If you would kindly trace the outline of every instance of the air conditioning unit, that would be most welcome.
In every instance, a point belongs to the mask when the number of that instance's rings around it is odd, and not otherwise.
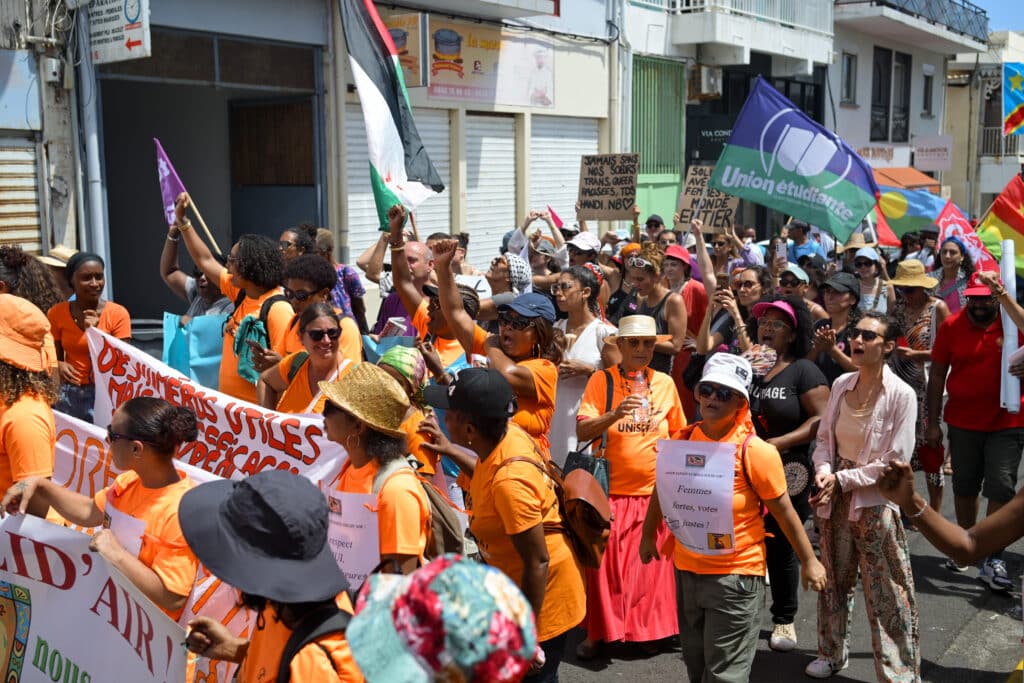
[[[722,71],[720,67],[701,65],[697,64],[692,70],[688,90],[689,99],[704,101],[721,97],[722,91]]]

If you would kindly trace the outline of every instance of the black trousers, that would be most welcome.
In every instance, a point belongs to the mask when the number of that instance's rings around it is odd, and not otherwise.
[[[766,534],[771,534],[765,538],[767,567],[772,601],[770,610],[774,624],[790,624],[794,622],[798,607],[798,597],[800,589],[800,565],[795,552],[786,538],[774,517],[769,512],[764,519]],[[791,500],[801,522],[805,522],[811,514],[811,509],[807,501],[809,495],[808,491]]]

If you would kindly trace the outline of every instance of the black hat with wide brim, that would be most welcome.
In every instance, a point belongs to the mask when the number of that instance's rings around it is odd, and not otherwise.
[[[257,474],[242,481],[222,480],[202,484],[188,491],[182,498],[179,508],[179,522],[186,541],[199,560],[213,575],[242,592],[285,603],[322,601],[333,598],[349,586],[330,550],[328,540],[329,512],[324,494],[306,478],[288,472],[276,470]]]

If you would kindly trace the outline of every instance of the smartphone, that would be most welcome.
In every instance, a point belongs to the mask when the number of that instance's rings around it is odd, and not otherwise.
[[[788,259],[788,247],[786,243],[780,241],[775,248],[775,259],[778,260],[782,259],[783,260]]]

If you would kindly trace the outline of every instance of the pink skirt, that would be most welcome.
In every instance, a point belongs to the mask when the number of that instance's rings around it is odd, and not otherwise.
[[[671,555],[645,565],[640,561],[639,550],[643,523],[649,504],[649,497],[609,495],[609,501],[614,518],[606,551],[599,570],[586,569],[587,597],[587,613],[583,625],[590,640],[607,641],[646,642],[678,635],[678,626],[673,561]],[[662,520],[657,533],[657,547],[661,548],[671,534]]]

